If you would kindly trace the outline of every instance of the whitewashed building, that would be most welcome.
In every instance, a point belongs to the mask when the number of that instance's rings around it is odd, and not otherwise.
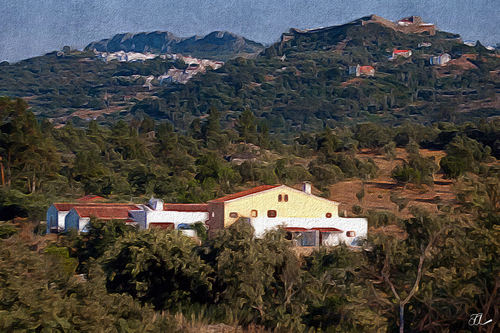
[[[302,191],[283,185],[265,185],[261,186],[213,200],[208,202],[210,217],[207,223],[213,236],[218,230],[228,227],[238,220],[242,218],[254,227],[256,237],[262,237],[265,232],[278,227],[282,227],[290,233],[290,237],[297,239],[297,246],[317,246],[321,245],[334,246],[343,243],[352,246],[357,246],[360,240],[366,238],[368,227],[367,218],[351,218],[339,217],[338,212],[339,203],[331,200],[313,195],[310,183],[304,181]]]
[[[190,236],[189,228],[188,226],[197,222],[205,223],[208,219],[208,204],[166,204],[160,199],[152,198],[148,205],[138,205],[138,209],[130,211],[130,215],[137,223],[141,229],[148,229],[154,227],[165,229],[183,229],[183,233]]]

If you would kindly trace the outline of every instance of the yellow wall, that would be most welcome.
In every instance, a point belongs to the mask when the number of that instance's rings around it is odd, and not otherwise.
[[[277,210],[277,218],[325,218],[326,213],[331,213],[333,218],[338,216],[338,203],[322,198],[284,186],[281,187],[240,198],[225,203],[224,210],[224,227],[228,227],[240,217],[251,217],[251,210],[258,210],[258,218],[267,218],[267,210]],[[238,217],[232,218],[229,216],[232,211],[238,213]],[[282,202],[277,201],[280,193],[283,198]],[[288,196],[288,202],[283,201],[286,193]]]

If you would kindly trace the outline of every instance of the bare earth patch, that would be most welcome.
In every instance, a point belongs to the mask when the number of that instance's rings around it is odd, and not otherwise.
[[[407,154],[404,149],[398,148],[396,158],[392,161],[388,161],[382,156],[366,150],[362,150],[356,157],[364,160],[371,157],[380,170],[379,178],[365,182],[365,196],[360,204],[355,194],[360,191],[362,187],[362,181],[357,179],[340,182],[330,187],[331,199],[335,201],[340,202],[339,211],[345,211],[348,217],[353,215],[352,210],[353,205],[360,205],[365,212],[371,210],[382,210],[391,212],[402,218],[410,217],[408,207],[413,206],[419,206],[431,211],[437,211],[437,205],[454,203],[455,195],[452,189],[452,181],[445,179],[439,174],[435,175],[434,180],[434,186],[430,187],[424,185],[417,187],[411,184],[405,185],[399,184],[391,178],[391,172],[394,167],[402,163]],[[409,205],[399,213],[395,204],[390,201],[391,192],[396,192],[401,197],[405,197],[409,199]],[[437,162],[446,154],[442,151],[420,150],[421,154],[427,157],[434,156]]]

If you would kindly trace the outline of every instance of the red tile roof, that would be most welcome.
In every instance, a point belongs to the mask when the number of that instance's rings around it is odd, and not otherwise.
[[[94,217],[105,220],[109,220],[116,219],[125,220],[129,219],[129,211],[138,209],[137,205],[116,205],[114,206],[89,205],[85,206],[73,207],[80,217]]]
[[[130,203],[54,203],[55,208],[59,211],[68,211],[75,207],[82,207],[87,206],[92,207],[96,206],[97,207],[121,206],[132,206],[137,207],[133,209],[138,209],[137,206],[129,204]]]
[[[324,227],[323,228],[319,227],[321,228],[312,228],[312,230],[317,230],[321,232],[329,232],[342,233],[343,231],[337,228],[331,228],[333,227],[328,228]]]
[[[106,200],[104,198],[96,195],[87,195],[83,197],[82,197],[76,200],[79,202],[90,202],[102,200]]]
[[[409,50],[394,50],[393,53],[404,53],[409,52]]]
[[[174,211],[193,212],[208,212],[208,204],[176,204],[166,203],[168,204],[164,204],[164,211]]]
[[[232,194],[213,200],[209,201],[212,202],[224,202],[232,200],[260,192],[272,189],[283,185],[264,185],[253,188],[240,192]]]

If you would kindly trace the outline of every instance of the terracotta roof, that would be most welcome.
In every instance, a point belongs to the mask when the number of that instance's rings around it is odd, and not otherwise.
[[[404,53],[409,52],[409,50],[394,50],[393,53]]]
[[[194,212],[208,212],[208,204],[175,204],[167,203],[169,204],[164,204],[164,211],[175,211]]]
[[[87,195],[83,197],[82,197],[76,200],[79,202],[91,202],[95,201],[104,200],[104,198],[96,195]]]
[[[272,189],[278,187],[283,186],[281,185],[263,185],[257,187],[240,192],[232,194],[213,200],[209,201],[212,202],[224,202],[232,200],[260,192]]]
[[[108,206],[94,205],[92,206],[89,205],[85,206],[73,207],[80,217],[95,217],[100,219],[109,220],[113,219],[128,220],[129,218],[129,211],[138,209],[137,205],[122,205]]]
[[[374,68],[371,66],[360,66],[360,72],[369,72],[374,71]]]
[[[313,231],[328,232],[342,233],[343,231],[339,229],[335,228],[325,228],[327,227],[321,228],[323,227],[317,228],[313,228],[309,229],[302,227],[285,227],[284,229],[288,231],[299,232]]]
[[[119,206],[132,206],[137,207],[137,206],[129,204],[130,203],[54,203],[55,208],[59,211],[70,211],[72,208],[77,207],[100,207]],[[138,208],[133,208],[136,209]]]
[[[312,230],[316,230],[322,232],[329,232],[342,233],[343,231],[337,228],[329,227],[321,227],[317,228],[312,228]]]
[[[285,227],[284,229],[288,231],[292,231],[297,232],[307,231],[307,228],[301,227]]]

